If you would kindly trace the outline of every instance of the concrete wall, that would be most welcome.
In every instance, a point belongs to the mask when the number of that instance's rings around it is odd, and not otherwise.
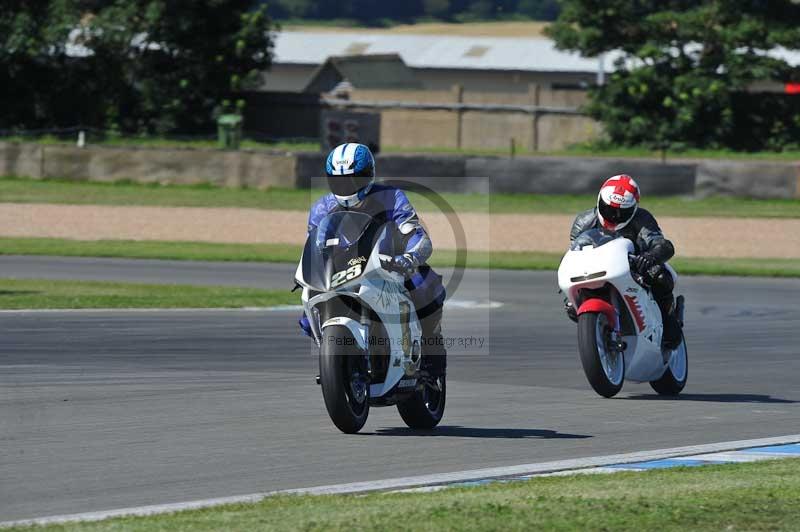
[[[509,151],[513,141],[517,153],[563,150],[571,145],[596,139],[600,132],[599,124],[586,116],[540,113],[535,115],[525,111],[455,111],[398,109],[382,109],[381,114],[381,145],[404,148],[452,148]],[[352,102],[396,102],[490,104],[558,107],[572,109],[578,108],[586,102],[587,97],[584,91],[546,89],[538,85],[526,84],[526,91],[504,92],[470,91],[456,86],[448,90],[353,90],[350,95]]]
[[[726,196],[739,196],[757,198],[793,198],[800,197],[800,164],[784,164],[734,161],[705,161],[698,164],[697,169],[697,176],[696,193],[701,196],[721,195]]]
[[[381,145],[398,148],[455,148],[509,151],[513,139],[518,153],[561,150],[573,144],[590,140],[598,136],[600,129],[596,122],[579,114],[570,115],[541,113],[536,115],[522,110],[497,112],[480,110],[422,110],[382,106],[362,110],[381,114]],[[441,90],[352,90],[349,99],[353,102],[403,102],[409,104],[492,104],[526,106],[541,106],[577,109],[586,102],[586,92],[571,90],[552,90],[538,85],[526,83],[523,90],[499,92],[466,90],[459,86]],[[316,94],[300,94],[269,92],[247,93],[244,126],[249,133],[272,138],[318,138],[320,133],[320,119],[322,107]]]
[[[439,191],[483,193],[495,192],[516,193],[592,194],[606,177],[626,172],[634,176],[648,195],[722,195],[763,198],[800,198],[800,163],[756,163],[736,161],[687,161],[664,164],[658,161],[639,159],[532,157],[475,157],[456,155],[380,154],[377,161],[378,173],[383,178],[421,184]],[[0,174],[47,178],[100,181],[132,180],[136,181],[185,184],[207,182],[223,186],[260,188],[321,186],[325,153],[277,153],[262,151],[222,151],[207,149],[150,149],[59,146],[0,142]]]
[[[146,183],[152,182],[178,184],[210,183],[231,187],[296,187],[297,159],[294,155],[247,151],[228,152],[213,150],[185,149],[150,149],[87,147],[82,149],[70,146],[9,143],[0,143],[0,174],[38,178],[58,178],[76,180],[107,181],[131,180]]]

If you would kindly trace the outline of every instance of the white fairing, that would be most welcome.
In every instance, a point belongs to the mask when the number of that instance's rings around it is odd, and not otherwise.
[[[328,319],[325,323],[319,323],[319,313],[315,306],[331,298],[338,297],[344,293],[359,300],[374,311],[380,318],[387,332],[390,348],[390,359],[386,378],[383,383],[374,383],[370,385],[370,397],[381,397],[390,391],[405,377],[413,375],[419,367],[421,343],[421,326],[417,317],[415,308],[404,286],[404,279],[401,275],[386,271],[381,264],[381,256],[378,252],[381,242],[386,236],[385,230],[373,249],[368,262],[364,264],[362,275],[328,292],[321,293],[309,298],[311,291],[302,278],[302,258],[295,277],[297,282],[303,286],[302,303],[318,345],[322,337],[321,330],[330,325],[340,325],[347,326],[361,349],[368,349],[369,331],[357,321],[347,317],[336,317]],[[403,306],[408,311],[403,313]],[[408,342],[401,341],[408,338]]]
[[[627,345],[624,353],[625,363],[625,379],[641,382],[657,380],[663,375],[667,367],[661,349],[663,326],[661,313],[657,304],[650,294],[634,280],[630,272],[628,254],[634,252],[634,245],[629,239],[620,238],[598,247],[587,246],[579,250],[571,250],[564,256],[558,271],[559,286],[574,306],[579,290],[600,288],[608,283],[616,289],[620,297],[614,304],[619,317],[620,311],[626,311],[630,314],[636,334],[622,336]],[[619,301],[624,301],[625,309],[619,308]],[[673,269],[668,266],[670,272],[677,279]]]

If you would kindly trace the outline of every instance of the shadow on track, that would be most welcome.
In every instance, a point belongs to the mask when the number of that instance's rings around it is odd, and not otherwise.
[[[677,396],[663,396],[651,394],[643,394],[626,397],[630,400],[678,401],[714,402],[725,403],[754,403],[777,404],[793,404],[799,402],[797,401],[775,397],[769,395],[751,394],[681,394]]]
[[[481,438],[490,439],[494,438],[517,439],[529,438],[546,439],[583,439],[593,437],[588,435],[560,433],[552,430],[534,429],[490,428],[479,428],[456,426],[440,426],[431,430],[415,430],[407,428],[391,428],[379,429],[374,432],[365,434],[383,436],[407,436]]]

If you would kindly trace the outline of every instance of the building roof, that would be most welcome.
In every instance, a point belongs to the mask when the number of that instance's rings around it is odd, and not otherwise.
[[[597,58],[583,58],[578,54],[557,50],[552,40],[544,38],[508,38],[420,35],[402,35],[347,32],[337,33],[305,31],[280,32],[276,35],[273,63],[318,65],[324,63],[329,56],[341,56],[371,54],[398,54],[410,68],[502,70],[550,72],[578,72],[593,73],[598,70],[599,62]],[[605,71],[613,70],[613,62],[610,58],[605,60]]]
[[[328,58],[316,71],[303,92],[326,92],[331,90],[338,84],[346,81],[353,87],[359,89],[417,89],[422,87],[421,83],[416,79],[412,70],[405,64],[400,56],[396,54],[380,54],[376,55],[356,55],[333,57]]]

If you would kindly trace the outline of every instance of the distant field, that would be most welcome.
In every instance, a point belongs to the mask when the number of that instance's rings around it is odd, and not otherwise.
[[[34,203],[210,207],[229,207],[305,211],[324,190],[269,189],[263,190],[222,188],[209,185],[150,185],[127,182],[115,183],[96,183],[0,177],[0,203]],[[759,200],[719,197],[701,199],[678,197],[645,197],[642,205],[658,215],[702,217],[800,218],[800,200]],[[595,201],[594,196],[537,195],[521,194],[455,194],[445,193],[441,196],[458,212],[561,214],[573,214],[591,207]],[[411,200],[422,213],[438,210],[430,201],[416,193],[410,193]]]
[[[758,152],[739,152],[727,150],[691,150],[662,152],[645,148],[603,147],[584,144],[579,144],[563,150],[534,152],[516,147],[515,156],[542,157],[552,156],[565,157],[592,157],[665,159],[669,161],[708,159],[728,159],[748,161],[779,162],[800,162],[800,150],[777,152],[768,151]],[[90,136],[87,140],[87,145],[124,147],[218,149],[218,144],[215,138],[110,137],[94,139]],[[428,154],[446,154],[472,156],[511,156],[508,149],[455,148],[430,146],[410,147],[400,147],[384,145],[381,152],[407,154],[417,153]],[[265,141],[248,138],[246,133],[241,145],[242,149],[296,152],[319,152],[321,148],[318,142],[306,140]],[[75,138],[56,137],[51,135],[42,136],[14,136],[0,137],[0,142],[24,142],[48,145],[75,145]]]
[[[743,152],[727,150],[703,150],[695,149],[663,152],[646,148],[604,147],[597,147],[589,145],[576,145],[563,150],[534,152],[516,147],[515,156],[538,157],[587,157],[665,159],[669,161],[696,160],[709,159],[713,160],[728,159],[747,161],[770,162],[800,162],[800,150],[790,150],[779,152],[768,151],[756,152]],[[425,153],[482,156],[510,156],[509,149],[461,149],[446,147],[411,147],[401,148],[389,146],[383,146],[383,152],[390,153]]]
[[[94,138],[90,136],[86,140],[86,145],[94,145],[114,147],[172,148],[218,149],[218,141],[214,138],[182,138],[140,137],[116,137]],[[321,148],[319,142],[297,141],[284,141],[268,142],[245,138],[241,142],[242,149],[281,151],[317,151]],[[76,146],[77,133],[74,138],[59,137],[48,135],[35,137],[31,136],[18,136],[0,137],[1,142],[24,142],[48,145],[63,145]]]
[[[35,530],[56,531],[205,531],[226,530],[249,531],[359,531],[363,530],[476,531],[490,530],[627,531],[657,530],[665,532],[704,531],[757,531],[798,530],[798,502],[800,495],[800,460],[785,459],[776,461],[608,474],[539,477],[526,481],[493,484],[468,488],[454,488],[433,492],[314,496],[274,496],[252,504],[236,504],[162,515],[114,518],[107,521],[46,526]]]

